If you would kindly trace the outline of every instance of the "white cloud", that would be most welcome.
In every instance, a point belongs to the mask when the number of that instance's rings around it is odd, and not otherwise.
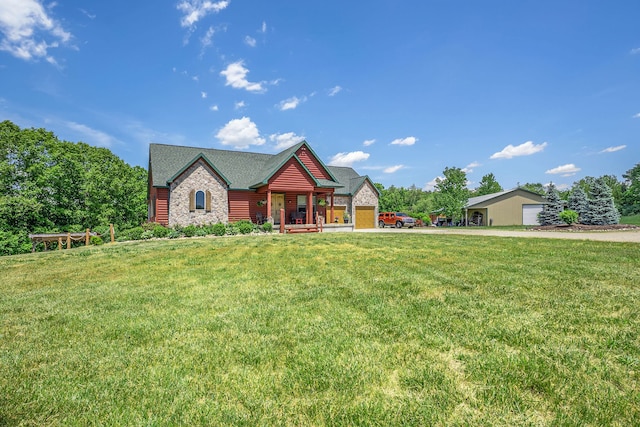
[[[203,91],[201,93],[201,97],[202,99],[206,99],[207,97],[207,93]]]
[[[340,86],[335,86],[329,90],[329,94],[328,95],[332,97],[333,96],[337,95],[338,93],[342,91],[342,87]]]
[[[243,101],[237,101],[239,102],[235,102],[234,108],[237,110],[244,108],[246,105],[247,104]]]
[[[366,140],[363,142],[363,146],[365,146],[365,147],[373,145],[376,141],[375,139],[369,139],[371,140]]]
[[[546,171],[545,173],[550,174],[560,174],[565,177],[572,176],[576,173],[582,169],[577,167],[573,164],[566,164]]]
[[[307,99],[306,97],[300,98],[298,98],[294,96],[294,97],[284,100],[279,103],[278,108],[282,111],[284,111],[297,108],[299,104],[306,101]]]
[[[266,34],[267,29],[267,25],[265,21],[264,20],[261,26],[260,31],[260,32],[264,34],[265,32]]]
[[[246,36],[244,40],[245,44],[251,47],[255,47],[257,42],[255,38],[248,36]]]
[[[621,145],[617,146],[609,147],[599,152],[602,153],[610,153],[619,151],[624,149],[628,146],[624,145]]]
[[[72,37],[71,33],[67,32],[57,21],[49,16],[39,0],[1,0],[0,5],[0,31],[3,36],[0,42],[0,50],[8,52],[14,56],[24,60],[43,59],[52,64],[57,65],[56,60],[49,54],[48,49],[58,47],[60,43],[68,43]]]
[[[299,136],[292,132],[281,134],[273,134],[269,136],[269,140],[276,143],[275,148],[277,150],[283,150],[292,146],[304,140],[306,138],[303,136]]]
[[[217,13],[224,9],[229,5],[229,1],[221,1],[215,2],[208,0],[184,0],[177,4],[177,9],[184,14],[181,20],[181,26],[187,28],[192,28],[200,20],[209,14],[213,13]]]
[[[630,54],[634,55],[636,54],[640,54],[640,48],[633,48],[632,50],[631,48]]]
[[[424,184],[426,185],[423,188],[424,191],[434,191],[439,180],[440,182],[446,178],[439,176]]]
[[[472,173],[474,169],[475,168],[482,165],[478,162],[475,162],[475,161],[471,163],[464,168],[460,169],[464,172],[467,173]]]
[[[111,148],[114,144],[120,142],[115,138],[111,136],[104,132],[90,128],[90,127],[85,125],[70,121],[64,123],[68,128],[84,136],[85,137],[84,142],[98,146]]]
[[[398,139],[393,140],[390,144],[390,145],[394,145],[409,146],[414,145],[417,141],[418,139],[412,136],[404,138]]]
[[[640,118],[640,113],[638,113],[634,115],[633,118]]]
[[[253,145],[261,146],[265,143],[265,139],[260,136],[257,126],[247,117],[243,117],[240,119],[234,119],[228,122],[224,127],[220,129],[216,135],[222,145],[227,145],[232,146],[237,149],[246,149]]]
[[[352,166],[353,163],[366,160],[369,158],[370,154],[359,151],[343,153],[338,153],[332,157],[328,164],[332,166]]]
[[[213,27],[209,27],[209,28],[204,36],[200,39],[202,47],[202,51],[201,56],[203,52],[204,54],[204,49],[205,49],[213,44],[213,35],[215,34],[215,30]]]
[[[215,112],[219,111],[219,109],[218,105],[213,105],[209,107],[210,110]]]
[[[402,165],[394,165],[396,166],[386,167],[387,168],[383,169],[383,172],[387,174],[391,174],[396,172],[399,170],[404,168],[406,166]]]
[[[250,82],[245,78],[249,71],[249,70],[244,67],[243,61],[239,61],[228,65],[226,69],[220,72],[220,74],[226,77],[226,85],[239,89],[244,89],[251,92],[260,92],[264,91],[261,83],[256,83]]]
[[[544,150],[547,145],[547,142],[537,145],[530,141],[528,141],[518,146],[514,146],[510,144],[503,149],[502,151],[494,153],[489,159],[498,159],[503,158],[510,159],[514,157],[531,155]]]

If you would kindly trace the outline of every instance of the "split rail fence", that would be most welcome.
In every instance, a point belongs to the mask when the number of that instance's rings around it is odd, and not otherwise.
[[[39,243],[43,243],[45,252],[48,249],[47,245],[53,243],[57,243],[58,250],[62,250],[66,244],[66,249],[70,249],[72,242],[75,242],[84,240],[87,247],[90,243],[91,236],[97,236],[101,237],[101,235],[95,232],[91,232],[88,228],[85,232],[67,233],[34,234],[29,234],[29,237],[32,242],[32,252],[35,252],[36,247]],[[110,235],[111,243],[114,243],[115,239],[114,226],[110,223]]]

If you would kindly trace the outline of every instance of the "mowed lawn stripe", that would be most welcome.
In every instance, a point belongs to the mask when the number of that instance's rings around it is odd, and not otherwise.
[[[443,235],[327,233],[311,235],[259,236],[151,241],[0,258],[0,425],[168,425],[640,425],[638,382],[640,366],[639,317],[640,249],[637,244]]]

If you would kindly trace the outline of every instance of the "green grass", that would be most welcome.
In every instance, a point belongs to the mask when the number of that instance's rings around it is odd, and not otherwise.
[[[636,214],[636,215],[629,216],[625,216],[621,217],[620,222],[620,223],[624,224],[628,224],[640,226],[640,214]]]
[[[262,236],[142,242],[0,258],[0,425],[281,425],[410,426],[445,425],[530,425],[621,426],[640,425],[640,248],[638,244],[444,235],[327,233],[312,235]]]

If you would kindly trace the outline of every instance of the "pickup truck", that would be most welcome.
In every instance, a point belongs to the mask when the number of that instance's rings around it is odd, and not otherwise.
[[[379,227],[383,228],[386,226],[394,226],[397,228],[401,228],[406,225],[409,228],[413,228],[415,225],[415,219],[402,212],[381,212],[378,216],[378,223]]]

